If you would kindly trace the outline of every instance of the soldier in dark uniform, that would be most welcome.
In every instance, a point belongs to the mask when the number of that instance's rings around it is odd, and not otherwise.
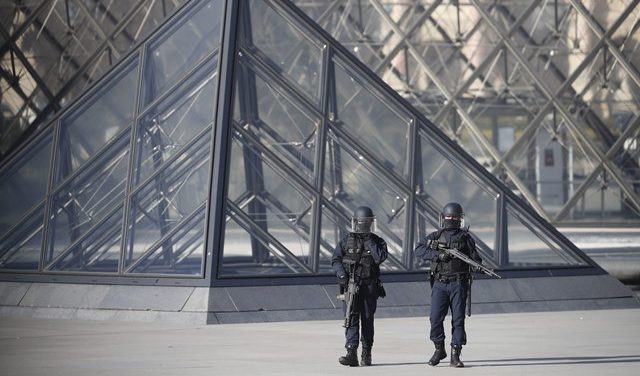
[[[381,238],[373,233],[374,229],[375,219],[373,212],[369,207],[361,206],[355,210],[352,219],[352,231],[339,242],[334,250],[332,260],[332,267],[339,280],[341,292],[345,290],[350,277],[349,273],[352,268],[342,261],[350,260],[356,262],[355,273],[355,279],[359,284],[359,290],[355,297],[353,308],[354,315],[349,326],[345,331],[347,354],[339,359],[339,363],[348,366],[358,366],[357,351],[360,340],[362,343],[361,366],[371,366],[371,350],[374,338],[374,316],[377,304],[377,300],[381,293],[381,284],[379,280],[380,271],[379,266],[386,259],[388,254],[386,242]],[[361,339],[359,334],[359,325],[363,326]],[[346,303],[343,303],[343,309],[346,309]]]
[[[431,279],[432,289],[430,313],[430,320],[431,324],[430,337],[435,346],[435,351],[428,364],[434,366],[447,356],[445,349],[445,336],[443,324],[447,311],[451,308],[452,322],[452,333],[450,367],[465,367],[460,358],[462,346],[466,344],[465,321],[465,309],[469,285],[470,271],[469,265],[437,249],[438,243],[449,248],[455,248],[479,263],[483,262],[477,252],[475,242],[469,232],[461,226],[464,216],[463,209],[459,203],[448,203],[444,207],[440,216],[440,223],[441,229],[430,234],[418,244],[415,250],[415,254],[424,260],[431,262]]]

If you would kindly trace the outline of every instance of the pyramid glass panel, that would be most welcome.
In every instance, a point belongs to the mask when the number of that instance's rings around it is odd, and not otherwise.
[[[251,23],[240,26],[243,33],[243,43],[257,55],[264,59],[270,67],[289,80],[311,98],[314,103],[319,104],[320,100],[321,75],[323,48],[319,41],[307,34],[303,34],[295,25],[288,21],[276,10],[277,5],[268,3],[258,0],[253,0],[243,5],[243,10],[242,22]]]
[[[125,130],[130,128],[134,114],[138,69],[137,58],[123,67],[119,67],[116,71],[105,83],[102,87],[92,89],[90,96],[61,120],[61,131],[56,162],[57,166],[56,183],[59,183],[97,154],[108,144]]]
[[[164,166],[193,143],[205,137],[205,133],[210,132],[213,122],[214,110],[212,104],[216,99],[217,77],[217,58],[212,58],[202,67],[173,91],[164,96],[160,103],[146,111],[143,117],[139,120],[136,140],[137,158],[134,173],[136,185],[141,183]]]
[[[42,205],[18,224],[16,230],[11,232],[0,240],[0,269],[17,270],[37,270],[39,265],[42,246],[43,230],[44,206]]]
[[[128,267],[129,274],[144,273],[159,275],[170,275],[174,274],[185,275],[203,275],[204,267],[204,257],[205,235],[203,222],[205,224],[205,211],[203,206],[192,214],[190,219],[183,221],[178,228],[165,237],[152,248],[146,251],[135,263]]]
[[[551,237],[545,234],[541,229],[537,229],[532,220],[526,215],[515,211],[512,206],[507,205],[507,214],[506,218],[507,222],[508,246],[508,263],[500,266],[509,267],[545,266],[586,265],[584,260],[566,251]]]
[[[558,100],[547,97],[546,85],[535,78],[543,67],[531,69],[522,60],[544,61],[544,47],[500,50],[503,37],[519,47],[527,43],[521,30],[506,36],[496,22],[517,26],[495,2],[384,2],[369,0],[328,2],[318,21],[346,40],[342,46],[287,1],[263,0],[241,1],[193,0],[133,51],[116,67],[6,162],[0,162],[0,199],[9,210],[0,214],[0,270],[31,281],[35,272],[71,281],[101,280],[120,283],[203,285],[227,284],[300,283],[300,276],[330,281],[332,250],[349,231],[350,217],[357,206],[370,205],[377,217],[377,233],[388,243],[389,259],[382,265],[383,273],[422,279],[429,265],[414,257],[415,244],[438,226],[439,213],[446,203],[456,201],[463,205],[467,223],[488,266],[524,271],[591,266],[583,254],[535,212],[546,188],[567,193],[546,206],[559,220],[584,221],[594,217],[590,206],[576,212],[597,186],[606,211],[601,218],[627,220],[638,214],[636,126],[634,87],[625,83],[636,78],[621,65],[608,68],[612,78],[620,82],[613,96],[581,96],[565,87]],[[535,163],[547,163],[546,155],[574,180],[543,181]],[[565,67],[588,95],[599,66],[591,65],[585,78]],[[599,119],[618,113],[620,124],[606,123],[603,128],[582,113],[581,102]],[[600,160],[613,146],[624,151],[624,168]],[[604,128],[616,137],[592,147]],[[127,49],[127,40],[112,38],[116,48]],[[533,39],[544,45],[545,34],[534,32]],[[537,13],[514,13],[527,21]],[[615,104],[611,113],[600,101]],[[107,62],[100,60],[95,69],[102,70]],[[545,152],[554,141],[560,148]],[[579,131],[582,123],[589,125],[589,131]],[[33,111],[23,98],[25,111]],[[535,201],[531,207],[522,198]]]
[[[369,206],[377,217],[377,233],[386,240],[391,257],[402,260],[405,250],[403,249],[406,218],[406,204],[408,194],[399,187],[382,178],[382,173],[373,169],[364,156],[350,146],[344,144],[337,140],[337,136],[331,135],[328,139],[325,165],[324,188],[324,193],[332,204],[337,207],[349,218],[357,207],[364,205]]]
[[[143,79],[142,105],[145,106],[160,94],[176,83],[202,59],[216,51],[219,46],[222,27],[222,18],[224,5],[223,1],[215,0],[208,0],[199,3],[180,19],[173,22],[170,27],[164,29],[148,46],[147,57]]]
[[[52,195],[49,222],[49,232],[47,240],[47,250],[46,259],[48,263],[70,245],[76,241],[92,227],[98,223],[117,205],[124,199],[129,161],[130,152],[129,147],[129,132],[127,131],[112,143],[109,148],[76,176],[65,184]]]
[[[132,193],[128,223],[128,231],[124,265],[127,269],[158,242],[169,234],[177,226],[195,211],[200,209],[206,205],[209,184],[211,128],[201,136],[187,149],[176,158],[172,160],[157,171],[149,178],[147,183]]]
[[[0,78],[2,89],[5,118],[12,120],[0,133],[4,133],[0,139],[0,152],[4,157],[19,147],[21,143],[47,124],[51,118],[77,99],[110,69],[127,58],[128,52],[145,40],[149,33],[156,29],[188,1],[184,0],[165,1],[145,0],[95,2],[76,3],[65,1],[24,1],[18,2],[2,1],[0,11],[7,20],[2,31],[0,54],[4,70],[19,77],[15,81],[7,74]],[[4,90],[5,85],[19,90]],[[10,38],[14,43],[6,42]]]
[[[492,254],[496,244],[497,215],[498,205],[497,200],[500,195],[481,183],[478,176],[469,176],[467,171],[458,167],[438,151],[427,137],[421,135],[420,142],[422,153],[422,174],[421,189],[424,193],[423,197],[436,207],[441,208],[449,202],[459,202],[464,209],[466,222],[472,225],[472,232],[485,252]]]
[[[50,167],[52,144],[52,135],[49,131],[45,136],[29,146],[27,150],[15,160],[10,162],[0,173],[0,218],[0,236],[2,236],[13,227],[33,208],[42,202],[46,194],[48,183],[48,171]]]
[[[416,211],[415,226],[415,240],[416,242],[424,240],[430,233],[438,229],[439,223],[438,225],[439,208],[432,208],[430,209],[426,207],[418,206]],[[431,263],[414,255],[413,260],[413,270],[427,270],[431,268]]]
[[[479,163],[488,167],[495,176],[501,179],[502,168],[491,168],[503,154],[510,152],[509,144],[518,144],[525,126],[554,107],[585,135],[576,138],[578,146],[586,150],[597,148],[603,155],[596,155],[597,162],[612,157],[604,155],[613,145],[624,126],[625,115],[637,113],[640,76],[635,68],[638,64],[638,6],[632,1],[540,2],[516,1],[500,2],[480,0],[468,1],[414,1],[400,2],[373,0],[317,2],[294,0],[297,5],[347,49],[451,138],[467,148]],[[537,202],[539,195],[523,193],[523,197],[543,216],[556,213],[557,204],[547,213],[545,202]],[[446,113],[453,108],[458,111],[466,127],[447,128]],[[508,179],[520,190],[525,190],[528,184],[506,169]],[[468,139],[460,143],[460,129],[470,128]],[[561,196],[567,187],[555,185],[556,195]]]
[[[323,205],[322,211],[320,239],[319,270],[320,273],[325,272],[331,273],[331,262],[333,255],[333,251],[341,239],[348,234],[351,228],[350,219],[341,212],[331,210],[327,205]]]
[[[281,161],[267,157],[265,150],[256,148],[249,135],[244,135],[236,130],[233,141],[231,160],[243,159],[244,170],[230,170],[230,182],[239,182],[235,189],[250,192],[250,196],[241,201],[241,207],[230,201],[226,202],[233,210],[231,215],[238,223],[252,234],[252,238],[248,246],[253,249],[254,261],[259,264],[263,261],[271,264],[273,256],[291,268],[290,272],[298,273],[312,271],[308,266],[311,259],[309,255],[310,249],[309,245],[311,224],[310,217],[313,202],[303,191],[289,180],[279,166]],[[226,269],[230,269],[235,256],[228,257],[225,249]],[[240,264],[236,272],[240,273],[242,269]],[[242,177],[233,177],[238,174]],[[279,269],[276,273],[282,273]],[[243,181],[245,186],[241,187]]]
[[[122,205],[121,205],[114,211],[90,231],[87,235],[60,254],[56,258],[46,269],[56,271],[77,271],[103,273],[117,273],[121,255],[122,223],[123,214]]]
[[[254,84],[256,96],[255,108],[235,112],[234,121],[253,135],[259,139],[261,145],[265,146],[278,155],[279,159],[300,173],[312,184],[314,177],[314,173],[317,129],[320,119],[312,114],[300,103],[275,83],[267,81],[262,74],[256,73],[258,67],[250,67],[248,61],[240,64],[239,77],[236,83],[236,92],[250,82]]]
[[[510,154],[507,163],[522,182],[530,193],[535,196],[546,212],[551,216],[557,215],[579,186],[597,167],[597,158],[589,151],[584,149],[576,139],[577,135],[559,115],[554,119],[553,112],[550,112],[520,146]]]
[[[640,215],[640,209],[623,188],[607,170],[599,169],[592,180],[584,182],[584,186],[579,187],[575,195],[575,204],[572,206],[567,218],[577,222],[592,222],[597,218],[604,220],[614,220],[622,222]]]
[[[219,272],[221,276],[234,277],[242,276],[247,277],[251,276],[256,277],[278,275],[290,275],[304,272],[304,268],[295,262],[295,258],[290,257],[277,242],[272,242],[265,236],[257,235],[251,221],[243,221],[228,210],[225,228],[224,255]]]
[[[364,85],[359,77],[348,69],[344,63],[336,59],[334,64],[336,89],[337,117],[337,122],[366,148],[375,151],[375,155],[380,161],[399,175],[406,178],[408,174],[407,156],[409,133],[411,129],[409,116],[392,107],[369,88]]]
[[[41,270],[45,273],[68,274],[139,275],[204,276],[205,225],[210,191],[211,157],[218,84],[219,49],[225,1],[200,0],[185,6],[168,24],[142,44],[76,103],[49,124],[46,129],[8,164],[4,164],[0,173],[0,187],[3,198],[15,201],[5,205],[0,230],[0,270]],[[145,110],[136,104],[141,89],[146,95],[139,101],[150,104]]]

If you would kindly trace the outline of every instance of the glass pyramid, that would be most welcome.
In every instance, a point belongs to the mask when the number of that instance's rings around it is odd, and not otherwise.
[[[349,218],[355,206],[370,205],[378,217],[378,233],[388,241],[390,254],[384,273],[413,273],[425,268],[414,260],[412,250],[416,242],[435,227],[439,210],[449,200],[463,203],[471,229],[488,264],[501,269],[591,268],[595,265],[530,207],[350,53],[289,2],[258,0],[247,1],[193,0],[131,53],[132,54],[0,166],[0,276],[29,279],[36,273],[76,281],[104,278],[121,283],[158,283],[159,278],[176,284],[207,285],[215,281],[271,277],[330,276],[331,250],[348,229]]]

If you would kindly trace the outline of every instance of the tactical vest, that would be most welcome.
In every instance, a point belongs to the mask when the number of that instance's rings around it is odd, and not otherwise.
[[[343,260],[352,260],[357,262],[355,271],[356,277],[359,280],[377,279],[380,273],[379,266],[375,263],[371,254],[371,250],[365,249],[364,244],[364,239],[361,237],[357,237],[353,232],[348,235],[345,252],[343,256]],[[344,263],[342,264],[347,272],[351,271],[348,264]]]
[[[467,237],[470,236],[464,229],[450,228],[440,229],[434,240],[445,246],[451,248],[455,248],[468,256],[470,251],[467,246]],[[464,273],[470,272],[467,264],[462,261],[455,258],[453,258],[447,262],[438,262],[436,266],[435,273],[439,275],[446,275]]]

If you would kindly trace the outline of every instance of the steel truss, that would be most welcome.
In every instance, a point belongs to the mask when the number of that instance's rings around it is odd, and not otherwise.
[[[266,0],[265,5],[253,7],[244,3],[239,6],[238,44],[234,62],[234,93],[228,157],[231,161],[225,180],[229,185],[222,210],[224,230],[214,245],[224,251],[219,262],[218,278],[235,278],[249,274],[316,274],[326,270],[333,245],[343,236],[353,205],[361,200],[376,200],[376,195],[367,195],[366,188],[354,191],[353,170],[344,161],[349,159],[363,175],[370,173],[376,177],[376,183],[396,198],[385,203],[393,206],[388,212],[378,213],[380,234],[386,238],[391,252],[387,267],[392,271],[411,272],[425,265],[415,263],[411,250],[415,243],[433,223],[440,209],[437,199],[423,185],[434,177],[423,177],[423,150],[429,152],[441,139],[434,135],[432,126],[396,98],[389,103],[389,111],[401,119],[398,127],[406,126],[406,149],[401,152],[404,157],[398,164],[385,158],[385,149],[375,151],[369,142],[354,132],[342,111],[361,94],[388,101],[392,96],[347,56],[342,48],[316,31],[305,30],[300,24],[300,13],[290,13],[288,5]],[[453,158],[446,157],[446,141],[436,147],[435,175],[442,169],[468,174],[470,184],[477,187],[467,195],[471,202],[483,194],[494,195],[496,221],[492,229],[495,239],[477,240],[488,263],[507,268],[510,263],[508,226],[517,226],[519,217],[523,229],[558,257],[561,263],[578,265],[581,261],[559,249],[560,235],[531,215],[530,208],[519,207],[513,195],[504,193],[504,186],[458,153]],[[381,3],[372,0],[372,4],[385,19],[391,31],[381,38],[391,43],[391,51],[411,53],[433,81],[445,92],[450,107],[441,112],[465,105],[437,77],[443,73],[431,68],[386,12]],[[313,59],[322,63],[318,104],[295,81],[296,66],[289,59],[301,59],[307,49],[306,42],[317,46],[320,56]],[[348,19],[372,55],[382,60],[373,68],[381,75],[395,57],[384,53],[384,48],[370,40],[357,18],[347,15],[342,20]],[[260,19],[268,19],[274,10],[282,18],[278,20],[310,38],[292,43],[291,36],[269,39],[261,35],[275,36],[277,28],[260,28]],[[472,76],[482,80],[488,89],[494,85],[480,69],[489,67],[507,46],[501,41],[488,59],[477,66]],[[300,135],[304,141],[281,132],[285,124],[293,134],[301,131],[293,121],[296,111],[306,114],[315,126]],[[415,18],[405,14],[400,17],[417,29],[425,20],[435,23],[432,15],[440,1]],[[303,207],[270,188],[276,181],[283,182],[307,204]],[[348,73],[357,86],[343,99],[337,87],[346,90],[337,69]],[[305,241],[295,249],[288,248],[282,226],[292,236]],[[509,32],[513,35],[535,8],[535,3],[520,16]],[[405,98],[419,100],[424,94],[414,90],[404,80]],[[334,2],[319,18],[328,20],[332,12],[345,9],[342,3]],[[315,147],[312,158],[302,152],[309,143]],[[271,55],[280,43],[291,46],[275,55]],[[485,139],[485,146],[494,150],[494,158],[500,158],[500,153]],[[468,122],[475,122],[468,111],[460,110]],[[399,233],[392,228],[399,220],[403,229]],[[393,74],[398,78],[402,73],[392,65]],[[516,172],[509,171],[513,180],[520,181]],[[332,227],[330,238],[322,231]],[[251,16],[251,12],[259,12],[261,18]],[[516,217],[507,224],[507,215]],[[393,32],[401,41],[389,37]],[[462,85],[471,86],[472,78]],[[472,58],[464,58],[471,65]],[[271,91],[260,89],[266,85]]]
[[[603,223],[640,223],[640,159],[637,145],[640,126],[640,81],[638,48],[640,44],[637,31],[640,26],[640,1],[633,0],[607,5],[607,14],[602,14],[602,4],[594,1],[552,0],[493,2],[478,0],[460,1],[423,1],[348,0],[318,1],[295,0],[296,4],[367,64],[376,63],[374,71],[427,115],[453,139],[468,148],[477,160],[520,194],[543,217],[555,225],[597,220]],[[514,160],[536,147],[536,134],[547,132],[562,143],[566,154],[569,149],[581,150],[590,160],[590,172],[574,181],[565,164],[563,179],[573,185],[563,188],[564,198],[560,206],[548,207],[535,189],[542,179],[534,174],[533,178],[515,164]],[[506,110],[513,102],[530,120],[507,150],[497,150],[495,129],[487,135],[487,126],[481,123],[481,104],[501,104]],[[600,212],[574,214],[588,199],[598,181],[597,190],[604,192],[612,186],[617,187],[621,209],[619,215],[609,216]],[[604,105],[597,98],[598,88],[610,89],[605,105],[630,114],[630,119],[612,132],[614,116],[598,110]],[[571,47],[576,49],[565,58],[576,66],[567,69],[553,56]],[[447,67],[457,63],[465,68],[459,77],[453,77]],[[580,37],[591,45],[578,49]],[[522,89],[523,82],[532,89]]]
[[[0,69],[0,83],[3,106],[3,127],[0,131],[0,159],[8,155],[27,140],[36,130],[50,120],[51,116],[73,100],[102,75],[156,26],[187,0],[141,0],[129,1],[85,0],[47,0],[39,2],[26,2],[15,0],[0,7],[10,24],[0,24],[0,58],[2,62]]]

